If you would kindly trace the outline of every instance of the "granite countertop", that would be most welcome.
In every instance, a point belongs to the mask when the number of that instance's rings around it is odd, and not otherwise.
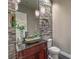
[[[31,47],[35,46],[44,42],[47,42],[45,40],[41,40],[41,41],[31,44],[25,44],[27,43],[23,44],[21,44],[17,45],[16,43],[16,48],[17,52],[21,51],[25,49],[31,48]]]

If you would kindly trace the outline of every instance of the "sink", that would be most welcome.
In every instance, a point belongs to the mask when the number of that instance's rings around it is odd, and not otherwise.
[[[37,37],[33,38],[29,38],[25,39],[25,43],[29,44],[39,42],[41,40],[40,37]]]

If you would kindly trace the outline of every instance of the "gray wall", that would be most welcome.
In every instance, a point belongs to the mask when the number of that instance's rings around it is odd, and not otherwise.
[[[69,0],[53,0],[52,11],[53,12],[52,16],[52,20],[53,24],[52,23],[53,28],[52,26],[53,30],[53,35],[54,45],[60,48],[62,48],[60,49],[70,54],[71,52],[71,1]]]

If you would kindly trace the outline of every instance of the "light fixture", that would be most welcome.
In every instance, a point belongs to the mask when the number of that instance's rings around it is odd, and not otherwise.
[[[17,0],[18,3],[22,2],[20,1],[22,0]]]
[[[15,10],[18,10],[18,4],[22,1],[20,0],[16,0],[15,6]]]
[[[35,16],[37,16],[38,18],[39,14],[39,10],[35,10]]]
[[[15,10],[18,10],[18,4],[16,2],[15,6]]]
[[[12,3],[20,3],[22,1],[20,0],[12,0]]]
[[[45,0],[45,2],[49,2],[49,0]]]

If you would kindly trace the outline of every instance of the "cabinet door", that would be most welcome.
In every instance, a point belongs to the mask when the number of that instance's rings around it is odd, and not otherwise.
[[[16,59],[48,59],[47,54],[47,44],[43,43],[43,44],[38,45],[31,48],[30,49],[26,49],[18,53],[18,58]]]
[[[45,50],[41,50],[39,54],[39,59],[47,59],[47,54]]]

